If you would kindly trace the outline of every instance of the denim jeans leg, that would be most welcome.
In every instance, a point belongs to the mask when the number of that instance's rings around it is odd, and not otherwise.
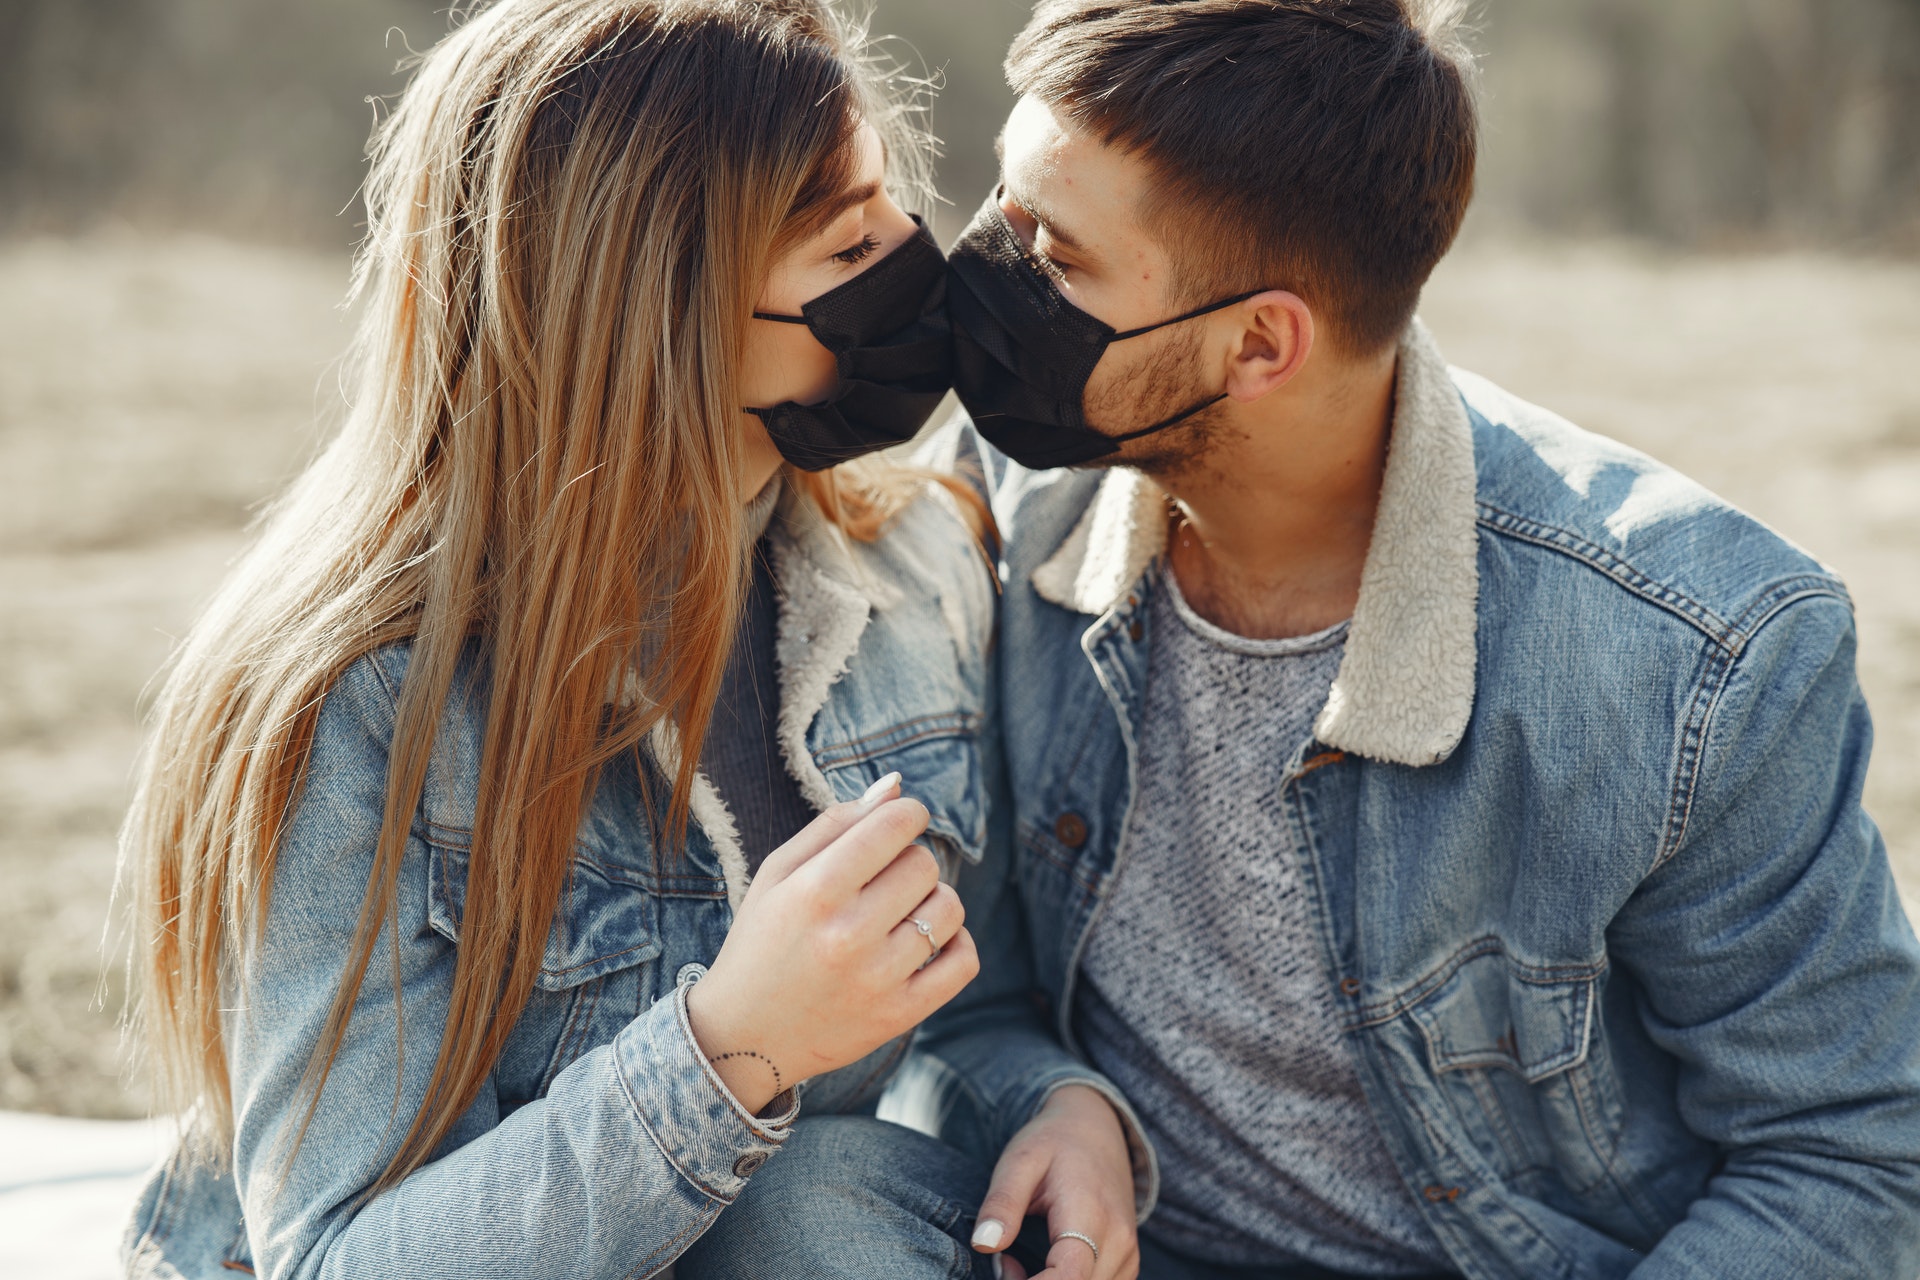
[[[968,1248],[974,1217],[987,1186],[988,1169],[948,1145],[904,1127],[863,1116],[824,1116],[799,1121],[790,1140],[752,1179],[740,1197],[678,1261],[675,1280],[991,1280],[991,1264]]]

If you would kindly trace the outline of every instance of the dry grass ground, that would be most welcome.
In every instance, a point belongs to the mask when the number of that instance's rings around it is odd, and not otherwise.
[[[344,261],[198,241],[0,244],[0,1107],[106,1116],[138,1113],[141,1097],[119,1081],[117,972],[99,961],[118,821],[135,748],[140,692],[240,544],[246,515],[313,447],[316,410],[330,400],[329,366],[347,336],[335,305],[346,281]],[[1862,672],[1881,731],[1869,796],[1909,891],[1920,891],[1920,378],[1920,266],[1814,257],[1699,261],[1647,257],[1623,248],[1475,250],[1447,264],[1425,310],[1451,357],[1582,423],[1669,459],[1845,572],[1859,600]]]

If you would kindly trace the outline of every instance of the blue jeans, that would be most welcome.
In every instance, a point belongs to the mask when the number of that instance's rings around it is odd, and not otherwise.
[[[947,1144],[907,1128],[864,1116],[826,1116],[800,1119],[787,1143],[752,1179],[743,1192],[676,1264],[677,1280],[993,1280],[992,1262],[969,1247],[975,1216],[988,1184],[988,1168]]]
[[[1141,1280],[1352,1280],[1339,1273],[1305,1264],[1283,1268],[1235,1267],[1196,1261],[1174,1253],[1155,1242],[1143,1233],[1140,1239],[1141,1263],[1139,1273]],[[1407,1280],[1447,1280],[1443,1277],[1411,1277]]]

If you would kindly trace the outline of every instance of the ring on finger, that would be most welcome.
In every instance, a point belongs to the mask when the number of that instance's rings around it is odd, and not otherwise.
[[[1099,1247],[1091,1237],[1081,1232],[1069,1230],[1064,1230],[1057,1233],[1053,1240],[1053,1244],[1063,1239],[1073,1239],[1083,1243],[1092,1251],[1095,1261],[1098,1261],[1100,1253]]]
[[[911,916],[907,919],[928,944],[931,951],[931,956],[937,956],[941,949],[940,944],[935,940],[934,931],[931,925],[916,916]]]

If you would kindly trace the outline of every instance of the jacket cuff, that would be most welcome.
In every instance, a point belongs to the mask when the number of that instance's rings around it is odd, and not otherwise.
[[[769,1105],[772,1116],[750,1114],[730,1091],[700,1049],[691,1029],[686,1003],[687,989],[705,970],[683,975],[673,994],[630,1023],[614,1040],[614,1064],[641,1125],[682,1177],[703,1194],[729,1204],[743,1191],[747,1181],[787,1140],[799,1109],[797,1093],[789,1088]]]
[[[1026,1113],[1025,1121],[1030,1121],[1059,1089],[1072,1085],[1085,1086],[1100,1094],[1113,1108],[1120,1122],[1128,1146],[1133,1178],[1137,1225],[1145,1222],[1157,1205],[1160,1181],[1156,1154],[1137,1113],[1119,1090],[1103,1076],[1088,1069],[1064,1070],[1044,1083],[1036,1100]]]

